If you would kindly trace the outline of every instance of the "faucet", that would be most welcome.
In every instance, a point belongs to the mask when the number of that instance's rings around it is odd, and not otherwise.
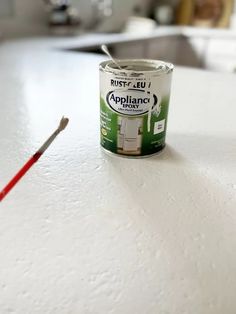
[[[81,22],[80,18],[79,9],[74,6],[73,5],[71,0],[43,0],[46,5],[46,7],[50,13],[50,24],[56,26],[77,25]],[[90,0],[92,15],[91,22],[88,28],[92,29],[96,27],[106,18],[112,16],[113,12],[113,0]]]
[[[108,17],[112,15],[112,10],[113,0],[92,0],[92,1],[97,3],[99,11],[101,12],[103,16]]]
[[[90,28],[94,28],[100,24],[100,23],[104,18],[112,16],[113,12],[113,0],[91,0],[92,8],[93,23],[91,23]]]
[[[70,3],[70,0],[43,0],[46,5],[47,10],[50,12],[50,19],[49,21],[51,25],[56,26],[78,25],[80,22],[78,9],[72,7]]]

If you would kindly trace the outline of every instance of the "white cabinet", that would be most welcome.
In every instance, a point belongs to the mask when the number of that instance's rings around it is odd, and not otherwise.
[[[236,72],[236,40],[232,39],[209,39],[207,46],[207,49],[205,59],[205,66],[207,69],[226,72]]]

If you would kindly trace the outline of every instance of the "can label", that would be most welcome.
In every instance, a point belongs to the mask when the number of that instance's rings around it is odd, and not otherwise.
[[[105,149],[116,154],[131,156],[143,156],[153,154],[164,148],[166,132],[170,89],[171,77],[171,73],[165,74],[144,72],[137,76],[129,75],[122,75],[116,72],[106,71],[100,67],[100,116],[101,138],[101,146]]]

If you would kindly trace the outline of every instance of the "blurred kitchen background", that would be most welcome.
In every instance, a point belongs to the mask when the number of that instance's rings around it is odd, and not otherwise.
[[[70,40],[65,42],[65,47],[69,50],[101,53],[99,48],[101,43],[106,43],[116,58],[149,58],[166,60],[178,65],[201,68],[216,71],[236,73],[236,0],[0,0],[0,40],[4,41],[19,38],[33,37]]]

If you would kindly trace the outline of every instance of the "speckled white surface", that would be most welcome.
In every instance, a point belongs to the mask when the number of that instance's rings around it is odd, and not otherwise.
[[[236,138],[236,76],[211,73],[196,70],[177,68],[174,75],[167,142],[168,146],[162,155],[151,158],[135,160],[106,156],[99,149],[98,64],[102,57],[91,55],[53,51],[47,46],[19,42],[0,46],[0,186],[2,187],[54,129],[63,113],[70,117],[70,124],[38,162],[0,205],[0,314],[25,314],[121,314],[236,314],[236,308]]]

